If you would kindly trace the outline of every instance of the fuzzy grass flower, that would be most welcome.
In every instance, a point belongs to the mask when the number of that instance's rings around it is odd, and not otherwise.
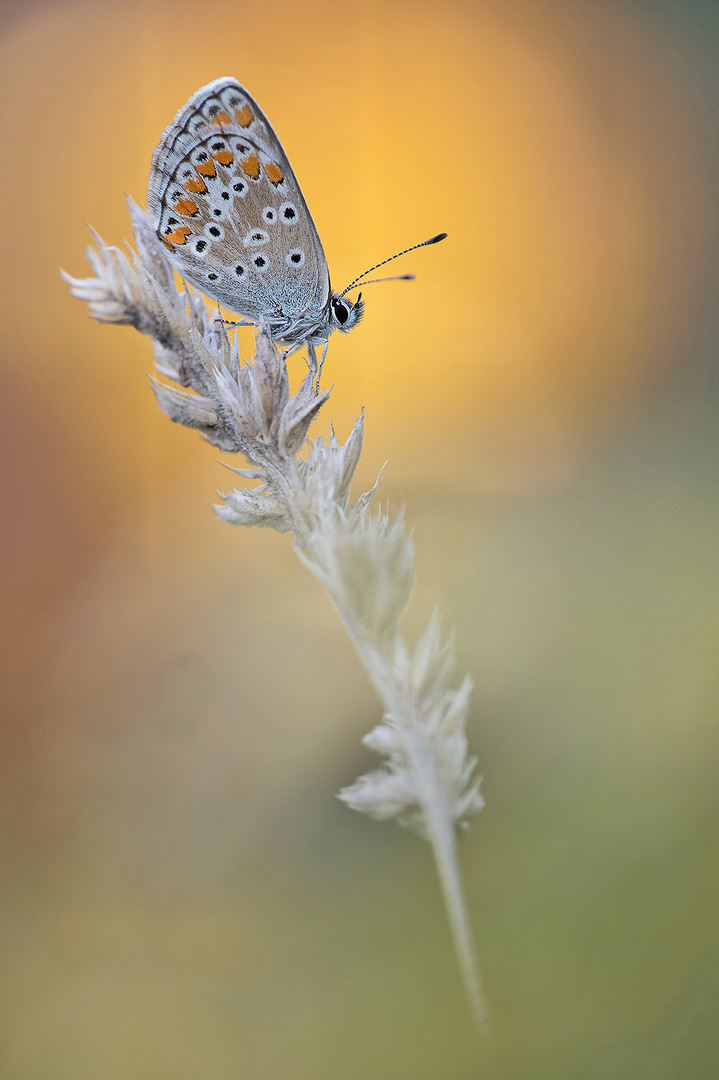
[[[381,820],[394,820],[429,840],[435,857],[465,986],[474,1018],[484,1028],[486,1012],[458,865],[457,835],[483,807],[473,758],[469,756],[465,731],[472,681],[451,682],[454,659],[452,644],[442,638],[436,612],[413,649],[407,645],[400,629],[400,617],[408,603],[413,583],[414,550],[401,515],[372,507],[376,486],[352,500],[349,488],[362,451],[364,417],[362,413],[342,446],[334,436],[309,438],[311,424],[328,400],[331,391],[316,394],[311,371],[291,395],[285,358],[273,343],[267,323],[259,322],[253,362],[241,360],[236,334],[231,342],[221,318],[211,318],[200,295],[176,287],[172,270],[144,212],[129,199],[137,251],[128,255],[96,238],[97,248],[87,250],[95,276],[82,280],[65,275],[73,295],[86,302],[93,317],[100,321],[131,325],[152,339],[156,372],[152,385],[159,405],[170,419],[194,429],[219,450],[243,455],[250,467],[233,469],[245,482],[224,495],[215,510],[220,519],[235,525],[252,525],[292,534],[297,556],[327,590],[382,704],[382,720],[362,741],[383,759],[381,765],[338,793],[347,806]]]

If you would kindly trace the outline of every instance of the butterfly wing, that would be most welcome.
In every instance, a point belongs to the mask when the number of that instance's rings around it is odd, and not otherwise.
[[[166,129],[153,155],[148,188],[148,206],[156,232],[181,275],[235,312],[251,317],[268,316],[281,330],[284,319],[290,323],[320,324],[331,293],[327,263],[316,227],[279,139],[253,97],[232,77],[219,78],[196,92]]]

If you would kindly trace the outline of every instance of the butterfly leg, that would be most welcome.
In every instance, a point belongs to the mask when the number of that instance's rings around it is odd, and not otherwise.
[[[223,320],[219,312],[212,322],[212,330],[216,337],[217,344],[221,347],[221,343],[223,339],[227,339],[227,327],[234,324],[227,323],[225,320]]]
[[[307,361],[308,367],[313,379],[313,385],[314,383],[314,377],[318,370],[318,365],[316,351],[314,346],[308,342],[307,345],[307,354],[308,358]]]
[[[281,352],[281,358],[284,362],[291,355],[302,347],[303,342],[297,342]]]
[[[328,341],[325,341],[323,345],[322,351],[317,370],[317,375],[315,389],[315,395],[319,394],[320,386],[320,382],[322,371],[328,348]]]

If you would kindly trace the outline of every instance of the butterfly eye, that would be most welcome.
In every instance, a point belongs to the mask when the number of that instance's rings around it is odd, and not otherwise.
[[[348,308],[342,300],[335,300],[333,303],[334,312],[335,316],[340,324],[344,326],[348,320],[350,312]]]

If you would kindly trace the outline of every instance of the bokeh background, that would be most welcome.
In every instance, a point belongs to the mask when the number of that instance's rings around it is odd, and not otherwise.
[[[1,8],[3,225],[0,506],[3,638],[1,1074],[7,1080],[360,1080],[527,1080],[702,1080],[719,1076],[716,793],[719,614],[716,236],[719,8],[710,0],[475,0],[338,3],[151,0],[105,4],[5,0]],[[416,540],[419,573],[406,631],[414,635],[436,602],[456,634],[460,666],[477,681],[469,738],[480,760],[487,806],[462,845],[463,872],[494,1024],[492,1051],[475,1047],[428,851],[411,835],[352,814],[333,795],[373,762],[358,740],[378,719],[378,706],[324,596],[296,560],[286,536],[230,529],[211,513],[216,489],[231,485],[214,449],[162,417],[147,386],[150,346],[131,330],[94,324],[57,275],[57,266],[83,277],[87,221],[112,243],[130,237],[124,191],[142,202],[151,152],[164,127],[195,89],[221,74],[236,74],[260,101],[282,138],[318,224],[337,287],[391,252],[445,229],[449,240],[403,260],[418,280],[369,289],[363,326],[330,348],[325,380],[337,385],[317,431],[333,420],[341,438],[364,404],[368,431],[359,482],[368,486],[386,459],[383,498],[404,503]]]

